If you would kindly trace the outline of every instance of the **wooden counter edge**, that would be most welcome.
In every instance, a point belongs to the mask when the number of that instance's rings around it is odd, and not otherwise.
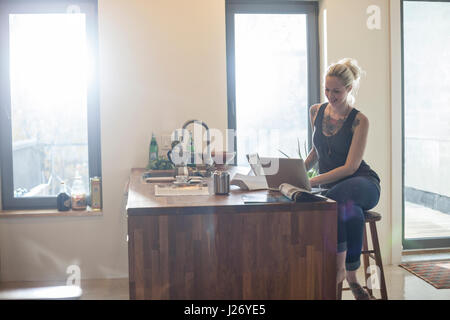
[[[128,215],[167,215],[196,214],[229,214],[247,212],[261,212],[284,211],[301,211],[303,208],[305,211],[326,210],[333,210],[337,208],[337,203],[332,200],[327,200],[329,201],[297,203],[264,203],[250,204],[228,205],[187,206],[159,207],[127,207],[126,211]]]

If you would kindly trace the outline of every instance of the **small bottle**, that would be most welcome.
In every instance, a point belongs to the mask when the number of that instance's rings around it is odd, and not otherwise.
[[[188,147],[189,147],[190,160],[187,166],[190,167],[196,167],[195,159],[195,155],[194,142],[192,138],[192,133],[190,133],[189,143]]]
[[[158,160],[158,145],[155,137],[153,133],[152,134],[152,138],[150,143],[149,154],[149,161],[156,160]]]
[[[58,211],[66,211],[70,210],[71,206],[71,199],[67,192],[66,186],[64,182],[61,182],[60,191],[58,195],[57,196],[57,207]]]
[[[90,205],[92,210],[95,211],[100,211],[102,207],[101,190],[101,179],[98,177],[94,177],[90,178],[90,197],[91,201]]]
[[[86,194],[81,177],[81,176],[77,175],[75,178],[73,183],[71,196],[72,208],[74,210],[85,210],[87,207],[87,203]]]

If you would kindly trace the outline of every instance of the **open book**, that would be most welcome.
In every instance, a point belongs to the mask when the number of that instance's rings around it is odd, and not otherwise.
[[[279,190],[281,194],[282,194],[289,199],[296,202],[306,202],[321,201],[325,201],[328,199],[325,197],[317,194],[313,194],[309,191],[292,185],[287,183],[284,183],[279,186]]]
[[[316,194],[311,193],[311,192],[301,188],[286,183],[282,183],[279,188],[281,195],[277,192],[274,192],[266,194],[246,194],[242,196],[242,200],[243,200],[245,204],[260,203],[272,203],[295,202],[309,202],[326,201],[327,199],[326,197]]]
[[[230,182],[230,185],[235,185],[244,190],[263,190],[268,189],[268,185],[265,176],[252,176],[236,173],[233,178]]]

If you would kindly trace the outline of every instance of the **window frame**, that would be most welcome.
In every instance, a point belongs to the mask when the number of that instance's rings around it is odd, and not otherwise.
[[[2,209],[7,210],[32,209],[49,209],[56,208],[56,196],[48,197],[32,197],[14,198],[13,168],[11,114],[10,70],[9,57],[9,14],[65,13],[69,5],[76,5],[80,7],[80,12],[86,14],[86,38],[93,58],[92,78],[87,87],[87,116],[89,177],[101,177],[100,115],[99,102],[98,23],[98,0],[47,0],[43,1],[29,0],[6,0],[0,2],[0,66],[2,71],[0,75],[0,146]]]
[[[306,14],[307,24],[307,42],[308,46],[307,53],[308,77],[307,84],[308,88],[307,115],[306,119],[309,119],[309,107],[316,103],[320,103],[320,70],[318,18],[319,12],[318,2],[308,1],[298,1],[254,0],[226,0],[226,44],[227,66],[227,93],[228,135],[227,139],[228,143],[228,150],[237,152],[236,117],[235,54],[235,45],[234,14],[239,13],[272,14],[290,14],[295,13],[302,14]],[[308,135],[308,151],[312,146],[312,130],[310,121],[307,121]],[[233,161],[237,166],[237,155]]]
[[[430,249],[435,248],[446,248],[450,247],[450,237],[438,237],[416,238],[405,238],[405,80],[404,75],[405,71],[404,56],[404,2],[445,2],[450,3],[450,0],[400,0],[400,12],[401,44],[401,119],[402,141],[402,245],[404,250]]]

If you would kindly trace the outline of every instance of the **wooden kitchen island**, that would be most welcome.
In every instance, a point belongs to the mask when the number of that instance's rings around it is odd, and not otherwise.
[[[129,186],[127,209],[128,219],[128,242],[130,299],[272,299],[336,299],[336,254],[337,232],[337,204],[333,201],[306,203],[278,203],[244,204],[241,195],[265,193],[269,191],[243,191],[233,186],[229,195],[214,195],[210,186],[211,196],[179,196],[155,197],[153,184],[144,183],[142,179],[143,169],[132,169]]]

